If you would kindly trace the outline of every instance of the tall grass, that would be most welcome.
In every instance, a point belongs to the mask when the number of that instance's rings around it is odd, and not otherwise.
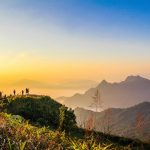
[[[87,138],[81,139],[73,137],[70,136],[65,134],[65,132],[53,131],[49,130],[47,127],[39,128],[31,125],[21,117],[19,116],[15,116],[9,115],[5,113],[0,113],[0,149],[5,150],[112,150],[117,149],[115,150],[122,148],[123,150],[123,147],[118,146],[114,145],[111,143],[108,144],[104,143],[98,143],[92,136]]]

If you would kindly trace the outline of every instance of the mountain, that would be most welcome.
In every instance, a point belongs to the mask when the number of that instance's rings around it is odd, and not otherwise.
[[[144,102],[142,103],[141,103],[132,107],[122,109],[118,108],[110,108],[105,110],[101,112],[95,112],[81,108],[76,108],[74,111],[75,113],[78,126],[82,127],[83,128],[89,128],[89,122],[91,126],[90,128],[91,128],[97,131],[101,131],[108,134],[109,133],[110,134],[132,138],[137,138],[141,140],[148,141],[150,141],[150,102]]]
[[[69,107],[76,108],[76,107],[89,108],[93,101],[93,97],[98,89],[100,89],[100,93],[102,106],[103,109],[106,109],[111,107],[116,108],[122,108],[129,107],[134,105],[145,101],[149,101],[150,103],[150,80],[144,78],[140,76],[128,76],[124,81],[116,83],[110,83],[105,80],[104,80],[96,87],[88,90],[83,94],[76,94],[71,97],[64,97],[60,100],[64,101],[64,104]]]
[[[56,98],[58,102],[62,103],[63,105],[64,101],[68,98],[64,96],[60,96],[62,97],[58,97]]]

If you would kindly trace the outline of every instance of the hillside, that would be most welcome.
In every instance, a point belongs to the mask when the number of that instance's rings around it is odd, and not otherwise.
[[[138,148],[148,150],[150,146],[149,144],[134,140],[121,137],[113,136],[99,132],[94,132],[88,129],[85,130],[77,127],[73,117],[74,117],[73,111],[70,110],[58,103],[49,97],[41,96],[17,96],[13,97],[8,97],[0,100],[0,107],[1,105],[0,114],[0,136],[1,134],[0,143],[0,149],[13,150],[13,149],[18,150],[27,150],[32,149],[41,150],[64,150],[62,149],[69,150],[88,150],[86,149],[93,150],[109,150],[113,149],[117,150],[124,149],[133,150]],[[12,112],[11,115],[3,112],[4,111],[8,113]]]
[[[139,76],[128,76],[124,81],[117,83],[110,83],[104,80],[96,87],[88,90],[83,94],[76,94],[71,97],[62,97],[62,99],[59,98],[58,100],[60,101],[64,101],[64,104],[69,107],[74,108],[78,107],[87,108],[92,104],[93,100],[93,96],[94,96],[97,89],[100,89],[101,98],[102,108],[105,109],[112,107],[115,108],[124,108],[132,106],[145,101],[149,101],[150,103],[150,80],[144,78]]]
[[[81,108],[77,108],[74,110],[76,115],[77,119],[78,126],[85,127],[88,120],[92,118],[94,120],[92,126],[93,129],[97,131],[101,131],[102,132],[111,134],[121,136],[132,138],[137,138],[146,141],[150,141],[150,102],[144,102],[142,103],[141,103],[132,107],[127,108],[123,109],[112,108],[105,110],[101,112],[95,112]]]

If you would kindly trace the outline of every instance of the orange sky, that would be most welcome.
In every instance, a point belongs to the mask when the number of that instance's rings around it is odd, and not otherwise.
[[[91,85],[91,82],[87,83],[82,83],[82,80],[90,80],[94,81],[99,82],[104,79],[111,82],[115,82],[123,80],[129,75],[141,75],[145,77],[149,78],[149,73],[150,63],[146,62],[138,62],[135,60],[130,61],[122,60],[94,60],[93,59],[89,60],[81,60],[77,61],[73,60],[50,60],[44,57],[35,57],[31,55],[27,54],[23,54],[11,59],[7,58],[0,60],[0,70],[1,68],[0,76],[0,80],[2,89],[9,91],[14,88],[12,84],[16,82],[24,79],[28,79],[36,81],[43,83],[52,84],[58,84],[54,87],[37,89],[33,88],[32,93],[37,91],[41,94],[47,94],[55,97],[63,95],[71,95],[77,92],[83,92],[87,89],[95,85],[95,84]],[[63,89],[63,84],[68,84],[68,87]],[[75,88],[73,83],[79,81]]]
[[[62,0],[58,1],[48,1],[43,3],[42,1],[35,2],[29,1],[16,1],[3,1],[0,5],[0,66],[0,90],[6,91],[10,93],[14,87],[14,83],[19,82],[31,82],[35,85],[33,89],[31,85],[32,91],[33,92],[48,94],[54,97],[73,94],[77,92],[83,92],[87,89],[94,86],[99,82],[104,79],[111,82],[115,82],[123,80],[130,75],[140,75],[150,79],[150,56],[150,32],[149,28],[150,24],[149,17],[150,12],[148,6],[140,7],[137,5],[132,5],[133,9],[126,9],[130,6],[119,2],[120,9],[115,1],[115,6],[107,5],[103,5],[103,1],[98,1],[96,2],[90,1],[80,5],[75,1],[72,0],[67,3],[63,3]],[[41,85],[41,88],[36,88],[36,84]],[[139,6],[144,5],[143,0]],[[135,6],[138,11],[133,11]],[[18,86],[18,91],[22,88]]]

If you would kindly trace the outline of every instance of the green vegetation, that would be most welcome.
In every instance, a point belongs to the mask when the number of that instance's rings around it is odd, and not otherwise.
[[[31,96],[27,95],[25,96],[12,96],[5,98],[0,99],[0,149],[5,150],[150,150],[150,144],[143,143],[139,141],[135,141],[130,139],[113,136],[108,135],[78,128],[76,125],[75,116],[72,110],[60,104],[54,100],[49,97],[45,96]]]
[[[15,100],[11,101],[8,106],[7,108],[8,112],[13,114],[20,115],[29,120],[32,122],[39,123],[40,125],[44,125],[46,126],[50,125],[57,128],[59,124],[59,107],[61,107],[61,105],[56,102],[48,97],[16,97]]]
[[[8,106],[7,107],[7,112],[10,113],[17,115],[23,116],[26,119],[30,120],[32,123],[41,125],[42,126],[48,126],[52,128],[50,129],[58,129],[58,127],[61,131],[65,131],[68,132],[75,128],[76,123],[75,118],[75,116],[72,110],[71,109],[69,110],[64,106],[63,106],[49,97],[48,96],[40,97],[36,97],[24,96],[26,97],[20,96],[22,97],[17,97],[13,100],[10,101]]]

